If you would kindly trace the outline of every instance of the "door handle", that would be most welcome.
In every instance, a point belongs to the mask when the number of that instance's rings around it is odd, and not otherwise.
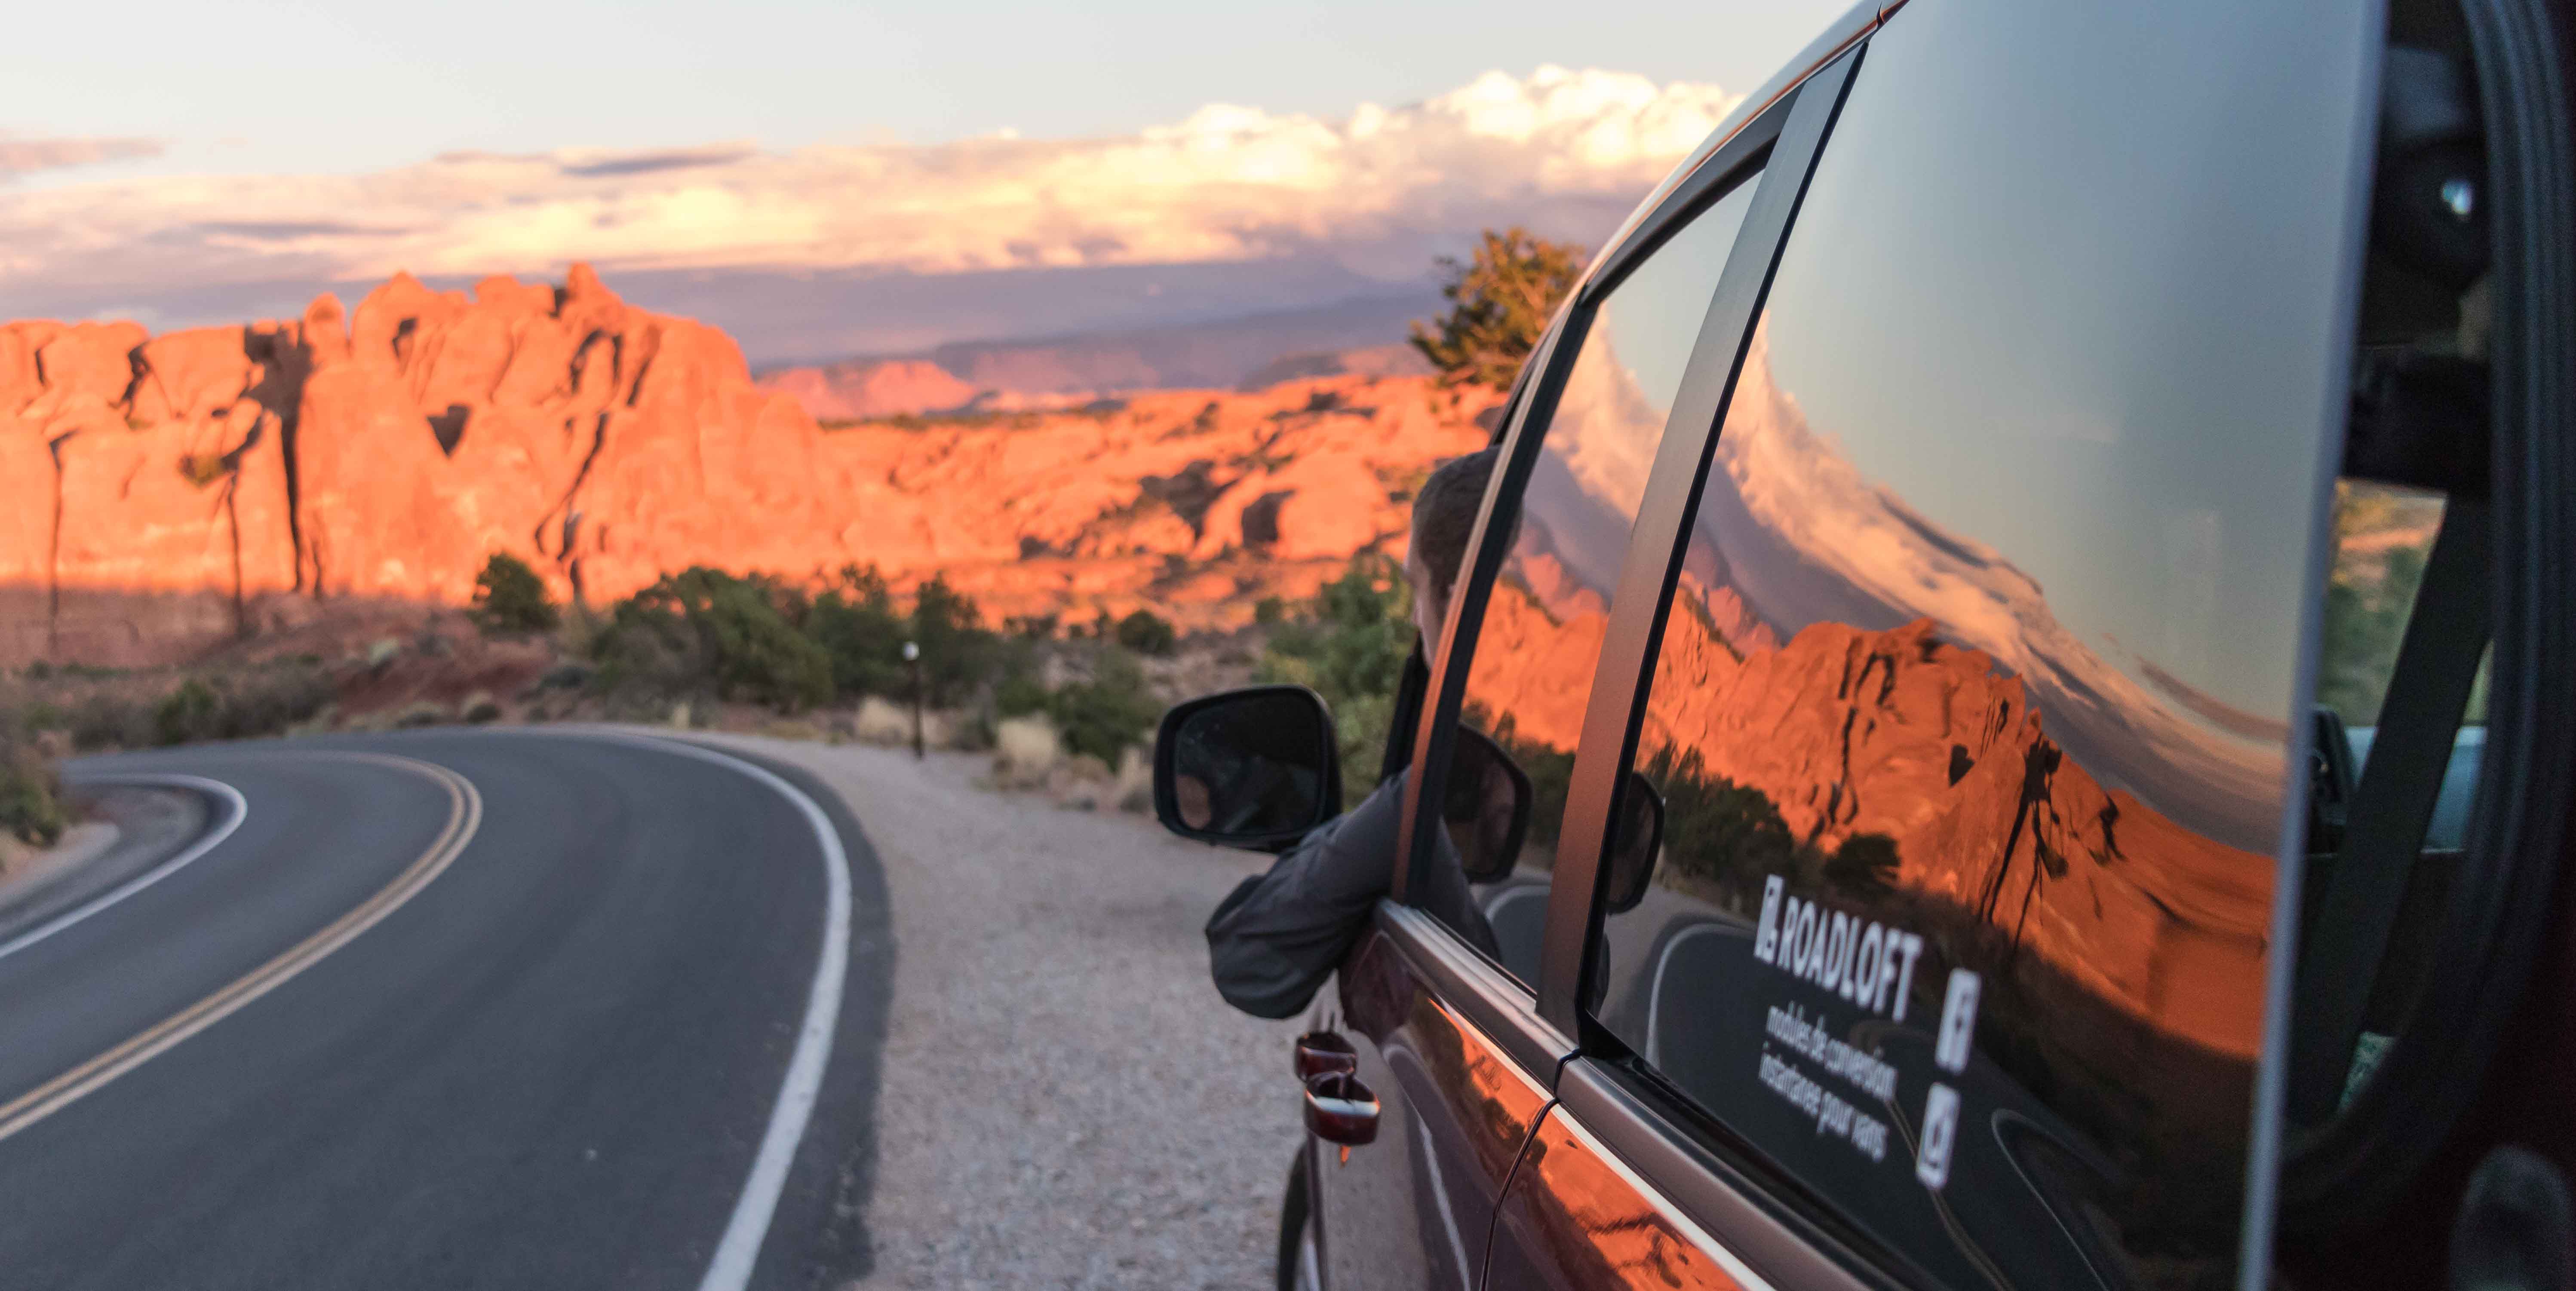
[[[1304,1097],[1304,1120],[1309,1131],[1322,1140],[1347,1147],[1368,1144],[1374,1140],[1381,1107],[1375,1094],[1355,1076],[1346,1072],[1325,1072],[1307,1079]]]
[[[1295,1043],[1294,1074],[1302,1084],[1316,1076],[1329,1073],[1356,1074],[1357,1056],[1355,1048],[1346,1038],[1332,1031],[1313,1031],[1301,1035]]]

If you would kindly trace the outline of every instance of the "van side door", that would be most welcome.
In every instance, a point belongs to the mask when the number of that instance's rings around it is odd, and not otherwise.
[[[1667,529],[1639,529],[1620,582],[1656,588],[1592,693],[1573,795],[1599,837],[1612,790],[1631,769],[1653,784],[1667,820],[1653,886],[1631,904],[1560,891],[1582,1045],[1513,1180],[1497,1227],[1491,1287],[1877,1285],[2066,1287],[2229,1284],[2262,1276],[2287,976],[2279,954],[2294,926],[2324,518],[2343,416],[2379,34],[2370,6],[2189,4],[2133,10],[1998,0],[1898,9],[1868,41],[1746,335],[1722,418]]]

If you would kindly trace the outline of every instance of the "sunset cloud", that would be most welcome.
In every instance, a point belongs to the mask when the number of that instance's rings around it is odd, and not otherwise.
[[[104,162],[161,155],[164,149],[161,143],[151,139],[82,137],[28,138],[0,133],[0,183],[18,174]]]
[[[899,271],[910,274],[1322,258],[1373,279],[1419,277],[1431,252],[1484,225],[1519,221],[1559,236],[1598,238],[1733,106],[1737,97],[1705,84],[1658,85],[1634,75],[1544,67],[1524,78],[1492,73],[1427,102],[1391,109],[1365,104],[1339,120],[1217,104],[1131,136],[1066,140],[994,136],[933,145],[820,146],[772,153],[745,142],[627,152],[571,149],[541,154],[446,154],[408,167],[364,173],[163,176],[0,192],[0,291],[62,299],[73,289],[107,300],[252,282],[551,271],[576,258],[613,270]],[[0,173],[139,154],[148,140],[0,140]]]

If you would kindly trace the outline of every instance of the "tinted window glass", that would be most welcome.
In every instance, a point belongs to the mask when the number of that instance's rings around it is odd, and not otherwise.
[[[1534,980],[1555,847],[1590,682],[1601,647],[1618,572],[1664,427],[1727,256],[1751,202],[1754,184],[1744,181],[1670,237],[1602,301],[1567,375],[1523,496],[1510,551],[1488,601],[1466,684],[1464,722],[1488,734],[1528,780],[1531,805],[1511,873],[1477,887],[1475,904],[1492,931],[1464,930],[1526,984]]]
[[[1907,8],[1872,42],[1793,228],[1716,446],[1651,679],[1637,765],[1666,797],[1666,841],[1653,890],[1605,924],[1610,968],[1598,1015],[1650,1067],[1934,1281],[1955,1286],[2196,1285],[2232,1276],[2293,724],[2307,719],[2298,677],[2330,398],[2347,358],[2336,350],[2360,35],[2351,18],[2259,6],[2201,11],[1968,3]]]
[[[2328,1071],[2301,1074],[2289,1109],[2296,1123],[2320,1122],[2359,1093],[2414,1008],[2440,949],[2444,910],[2460,885],[2470,814],[2485,754],[2486,632],[2478,626],[2449,663],[2418,659],[2416,676],[2398,678],[2401,647],[2419,617],[2476,618],[2482,607],[2461,604],[2459,592],[2483,602],[2488,568],[2431,570],[2435,544],[2446,525],[2483,525],[2484,508],[2459,509],[2441,492],[2365,479],[2344,479],[2335,486],[2334,541],[2322,624],[2317,706],[2335,719],[2316,728],[2302,943],[2313,956],[2303,968],[2297,1003],[2309,1004],[2321,995],[2315,973],[2368,975],[2366,1002],[2358,1019],[2302,1015],[2293,1026],[2332,1025],[2345,1031],[2321,1042]],[[2405,877],[2365,904],[2392,908],[2388,936],[2376,945],[2344,945],[2319,924],[2329,918],[2351,923],[2352,904],[2328,906],[2346,854],[2403,867]],[[2394,735],[2442,751],[2436,757],[2409,759],[2392,769],[2399,779],[2365,780],[2381,741],[2381,720],[2402,684],[2450,700],[2433,700],[2434,719]],[[2374,814],[2357,810],[2366,794],[2413,800],[2415,813]],[[2453,579],[2451,603],[2427,603],[2426,586],[2430,577]],[[2372,829],[2394,842],[2370,857],[2358,846]],[[2312,959],[2321,943],[2329,946],[2330,966]]]

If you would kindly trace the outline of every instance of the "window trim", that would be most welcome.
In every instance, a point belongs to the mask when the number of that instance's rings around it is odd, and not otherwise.
[[[1785,105],[1788,110],[1703,325],[1698,346],[1667,423],[1612,601],[1614,611],[1595,670],[1562,829],[1555,883],[1551,887],[1540,969],[1541,1014],[1557,1027],[1579,1034],[1594,964],[1590,953],[1600,921],[1599,857],[1608,845],[1618,785],[1633,761],[1666,614],[1684,554],[1688,525],[1787,235],[1867,45],[1862,43],[1819,71]]]
[[[1673,233],[1744,181],[1758,184],[1703,322],[1682,382],[1683,397],[1698,396],[1670,417],[1620,577],[1624,594],[1642,561],[1638,542],[1660,500],[1675,522],[1695,487],[1691,455],[1705,468],[1706,454],[1794,208],[1859,55],[1857,44],[1818,69],[1745,124],[1665,194],[1602,256],[1570,297],[1523,373],[1503,435],[1501,468],[1486,492],[1472,533],[1466,577],[1448,609],[1443,648],[1433,663],[1400,824],[1409,842],[1390,885],[1393,898],[1402,902],[1412,871],[1433,857],[1432,822],[1420,811],[1425,783],[1446,778],[1468,670],[1483,614],[1507,552],[1493,521],[1514,512],[1544,440],[1529,428],[1548,424],[1601,300]],[[1643,608],[1615,610],[1587,709],[1551,890],[1535,999],[1538,1019],[1560,1035],[1578,1035],[1578,982],[1567,966],[1581,964],[1608,815],[1606,795],[1583,817],[1587,763],[1609,764],[1594,745],[1605,720],[1602,680],[1622,663],[1612,651],[1626,637],[1644,638]],[[1617,725],[1627,726],[1636,686],[1615,684]],[[1669,584],[1669,558],[1653,580]],[[1662,620],[1659,596],[1650,620]],[[1670,557],[1674,533],[1662,543]]]

